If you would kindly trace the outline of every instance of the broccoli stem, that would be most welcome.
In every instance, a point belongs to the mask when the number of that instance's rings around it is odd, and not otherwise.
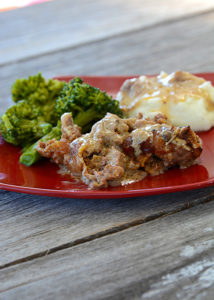
[[[39,141],[44,142],[46,142],[54,138],[58,140],[61,138],[61,131],[60,126],[56,126],[47,134],[41,138],[36,142],[28,147],[25,148],[21,156],[20,157],[20,163],[26,165],[26,166],[30,166],[34,164],[34,163],[38,161],[42,158],[39,153],[38,154],[37,148]]]
[[[82,127],[82,131],[84,132],[87,130],[84,130],[84,126],[88,124],[89,123],[94,123],[94,120],[99,120],[99,114],[93,107],[85,111],[80,112],[76,115],[74,119],[74,123],[81,127]]]
[[[38,140],[37,142],[28,147],[23,153],[20,157],[20,163],[26,165],[26,166],[30,166],[36,162],[37,161],[41,159],[41,157],[39,153],[37,152],[36,148],[38,144]]]

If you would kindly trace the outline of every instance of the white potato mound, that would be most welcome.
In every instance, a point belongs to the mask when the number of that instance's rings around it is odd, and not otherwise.
[[[210,82],[186,72],[179,71],[169,74],[161,71],[160,75],[153,77],[142,76],[125,81],[122,86],[116,98],[120,101],[120,107],[125,113],[127,117],[135,117],[140,113],[142,113],[144,117],[154,117],[155,114],[161,113],[165,114],[169,121],[176,126],[186,126],[190,125],[193,130],[198,131],[202,131],[209,130],[214,124],[214,88]]]

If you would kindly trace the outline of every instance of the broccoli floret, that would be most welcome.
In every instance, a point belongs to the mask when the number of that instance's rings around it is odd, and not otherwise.
[[[17,103],[11,107],[0,117],[0,130],[2,135],[6,141],[15,145],[19,145],[24,146],[27,142],[28,144],[33,142],[45,135],[51,130],[52,126],[56,126],[58,118],[58,116],[55,110],[56,100],[60,93],[64,85],[64,82],[56,80],[45,80],[40,73],[34,76],[30,76],[26,79],[17,79],[11,89],[13,102]]]
[[[37,153],[37,148],[39,141],[46,142],[52,139],[60,140],[61,136],[61,123],[59,120],[58,123],[56,127],[53,127],[51,131],[36,142],[33,144],[24,148],[23,151],[22,155],[20,157],[20,163],[21,163],[27,166],[30,166],[42,158],[38,152]]]
[[[118,101],[113,99],[108,95],[97,88],[90,86],[89,84],[83,83],[83,80],[79,78],[75,78],[67,84],[65,84],[63,89],[61,92],[59,97],[56,102],[56,112],[58,116],[58,120],[65,112],[71,112],[74,122],[78,125],[82,127],[82,132],[88,132],[91,128],[94,123],[101,119],[109,112],[122,116],[122,111],[120,110]],[[39,154],[36,149],[38,144],[38,140],[37,142],[30,146],[25,148],[20,158],[20,162],[25,165],[29,166],[33,164],[41,158]],[[47,141],[54,138],[58,140],[61,138],[60,122],[58,122],[58,125],[51,130],[47,135],[40,139],[42,141]]]
[[[43,119],[42,114],[39,107],[31,106],[25,100],[23,100],[12,106],[1,116],[0,121],[0,130],[3,137],[6,141],[12,144],[24,146],[27,143],[34,141],[48,133],[52,128],[52,124],[48,123]]]
[[[43,115],[44,120],[52,125],[56,125],[57,121],[57,117],[55,109],[56,100],[60,93],[64,85],[64,82],[57,80],[50,79],[46,81],[42,76],[40,72],[34,76],[30,76],[26,79],[17,79],[12,86],[11,90],[12,94],[12,98],[14,102],[18,102],[21,100],[26,100],[29,104],[34,106],[39,107]]]
[[[59,117],[66,112],[71,112],[73,117],[74,123],[82,127],[82,133],[87,132],[91,129],[92,125],[105,116],[107,112],[116,114],[122,118],[122,112],[119,107],[119,101],[115,100],[105,92],[103,92],[99,89],[91,86],[88,84],[83,82],[83,80],[77,77],[72,80],[67,84],[65,84],[63,89],[59,97],[56,102],[56,111]]]
[[[56,80],[45,80],[40,73],[37,75],[31,76],[27,79],[19,79],[12,85],[12,96],[13,100],[16,104],[10,107],[0,118],[0,130],[3,137],[6,141],[15,145],[21,145],[23,147],[23,153],[20,158],[21,163],[29,166],[41,158],[36,149],[39,139],[43,141],[47,141],[54,138],[59,139],[61,138],[60,118],[63,113],[70,112],[75,123],[82,127],[82,133],[90,131],[92,125],[105,116],[107,112],[116,114],[122,118],[122,112],[119,107],[119,102],[100,90],[85,83],[80,78],[76,78],[67,83]]]

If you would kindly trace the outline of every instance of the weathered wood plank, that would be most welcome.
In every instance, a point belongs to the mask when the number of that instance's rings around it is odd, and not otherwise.
[[[210,202],[182,212],[161,218],[133,228],[80,245],[28,262],[2,270],[0,277],[2,295],[3,299],[90,299],[209,299],[207,295],[212,295],[214,282],[214,222],[213,218],[214,202]]]
[[[19,260],[22,260],[29,256],[40,256],[47,252],[53,252],[57,250],[57,247],[64,248],[117,231],[122,230],[130,226],[134,226],[170,213],[186,209],[192,206],[209,201],[214,200],[214,187],[199,190],[163,195],[129,199],[106,199],[88,200],[82,199],[67,199],[48,197],[43,197],[0,191],[0,266]]]
[[[143,198],[103,200],[66,199],[30,196],[0,191],[0,265],[15,264],[0,271],[0,287],[2,299],[76,299],[135,299],[210,299],[213,294],[214,277],[213,234],[214,230],[213,215],[214,202],[198,205],[214,199],[214,187],[196,191]],[[182,1],[162,1],[161,8],[158,0],[144,1],[137,0],[126,2],[121,0],[99,1],[68,1],[63,0],[0,14],[0,22],[5,26],[0,35],[0,63],[5,64],[0,69],[0,114],[8,104],[9,87],[16,78],[29,75],[41,71],[48,77],[63,74],[128,74],[156,73],[163,69],[170,71],[177,69],[183,69],[195,72],[202,71],[213,71],[214,59],[213,12],[175,22],[171,20],[212,8],[214,3],[200,0]],[[63,4],[70,2],[69,6],[62,10]],[[167,215],[181,210],[185,211],[168,216]],[[125,228],[135,226],[122,232]]]
[[[1,114],[10,103],[10,87],[14,80],[21,77],[25,77],[40,71],[47,77],[66,74],[86,75],[89,74],[99,75],[118,74],[137,74],[158,73],[160,70],[171,71],[182,69],[193,72],[214,71],[214,34],[213,36],[214,26],[213,21],[214,13],[209,13],[204,15],[176,22],[159,25],[146,30],[140,30],[133,33],[127,34],[82,46],[28,60],[22,62],[16,63],[0,68],[0,87],[1,91],[0,98],[0,112]]]
[[[132,72],[137,73],[155,73],[162,69],[173,70],[185,65],[186,69],[192,65],[192,71],[201,71],[200,66],[205,66],[210,61],[209,70],[214,67],[213,54],[213,24],[212,19],[214,14],[208,14],[198,17],[156,27],[145,31],[141,31],[81,47],[60,53],[54,54],[15,64],[2,68],[0,78],[1,96],[9,91],[8,82],[20,76],[25,76],[41,70],[45,70],[44,74],[48,76],[73,73],[80,74],[86,73],[102,74],[119,73],[123,74]],[[175,195],[175,201],[171,202],[171,195],[137,200],[127,200],[125,207],[123,200],[112,200],[101,204],[99,201],[85,200],[69,200],[30,196],[25,196],[20,194],[6,193],[2,200],[1,227],[3,232],[0,236],[0,241],[3,246],[3,255],[1,255],[1,265],[27,256],[36,254],[66,243],[72,243],[89,235],[93,235],[99,232],[108,230],[112,227],[130,222],[139,218],[143,220],[156,214],[168,213],[186,205],[190,196],[192,203],[205,196],[213,193],[212,187],[209,191],[205,190],[197,197],[196,192],[184,194],[184,198],[180,200],[181,195]],[[199,59],[190,52],[197,47],[197,54],[202,53]],[[2,97],[0,109],[4,110],[5,104]],[[100,207],[100,216],[97,212],[97,207]],[[5,207],[5,199],[10,201]],[[181,56],[184,61],[179,60]],[[199,39],[201,43],[197,44]]]
[[[0,64],[4,64],[19,59],[24,59],[30,56],[35,56],[59,50],[91,41],[96,40],[154,24],[163,21],[205,11],[214,8],[213,3],[201,0],[178,1],[174,0],[162,0],[160,5],[158,0],[152,0],[148,1],[136,0],[131,1],[115,0],[102,1],[96,0],[83,0],[79,1],[69,0],[62,0],[60,1],[53,1],[34,6],[12,11],[3,12],[0,16],[0,21],[4,29],[0,33]]]

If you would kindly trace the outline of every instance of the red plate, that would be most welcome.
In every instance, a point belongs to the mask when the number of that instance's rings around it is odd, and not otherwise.
[[[182,170],[180,169],[170,170],[161,175],[152,177],[148,176],[142,181],[124,186],[117,187],[99,190],[89,190],[86,185],[74,182],[69,177],[63,177],[57,173],[58,167],[48,161],[42,161],[31,167],[25,167],[19,163],[20,149],[7,143],[0,136],[0,188],[6,190],[18,192],[42,195],[75,198],[117,198],[159,194],[180,191],[195,189],[208,186],[214,184],[214,128],[209,131],[200,133],[199,134],[203,141],[203,152],[198,164]],[[106,91],[112,95],[116,94],[124,80],[134,76],[124,76],[117,77],[113,76],[105,77],[98,77],[80,76],[87,82]],[[198,74],[198,75],[210,81],[214,84],[214,73]],[[73,76],[58,77],[58,79],[69,81]]]

